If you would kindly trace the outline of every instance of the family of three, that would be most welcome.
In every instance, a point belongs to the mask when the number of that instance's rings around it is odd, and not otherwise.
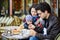
[[[44,2],[37,4],[33,4],[30,9],[29,11],[29,15],[26,15],[25,19],[26,21],[24,23],[23,28],[31,30],[30,31],[30,36],[28,40],[54,40],[57,35],[60,31],[60,27],[58,18],[52,14],[54,14],[55,13],[51,13],[51,9],[48,3]],[[22,27],[21,25],[20,27]]]

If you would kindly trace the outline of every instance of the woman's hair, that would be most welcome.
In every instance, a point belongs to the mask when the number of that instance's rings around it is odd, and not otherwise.
[[[29,10],[29,14],[31,15],[31,9],[36,7],[38,4],[32,4],[32,5]]]

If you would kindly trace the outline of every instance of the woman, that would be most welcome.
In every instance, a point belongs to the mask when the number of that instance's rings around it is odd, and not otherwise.
[[[33,4],[30,8],[29,10],[29,14],[33,17],[33,23],[35,23],[38,18],[39,18],[37,13],[35,9],[35,7],[39,4]]]

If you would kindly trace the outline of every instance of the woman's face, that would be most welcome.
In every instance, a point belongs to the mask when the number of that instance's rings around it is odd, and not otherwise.
[[[32,16],[36,16],[37,14],[37,13],[35,9],[36,8],[31,8],[31,14]]]

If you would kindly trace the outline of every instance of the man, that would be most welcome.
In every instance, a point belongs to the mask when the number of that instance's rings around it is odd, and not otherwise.
[[[47,34],[45,35],[41,33],[37,33],[36,31],[32,30],[30,30],[30,34],[31,36],[35,36],[39,38],[41,40],[54,40],[58,33],[59,33],[60,29],[59,22],[57,18],[58,17],[56,17],[53,15],[52,15],[50,6],[45,2],[38,4],[35,9],[37,10],[37,12],[40,17],[41,18],[45,20],[46,30],[47,28]]]

